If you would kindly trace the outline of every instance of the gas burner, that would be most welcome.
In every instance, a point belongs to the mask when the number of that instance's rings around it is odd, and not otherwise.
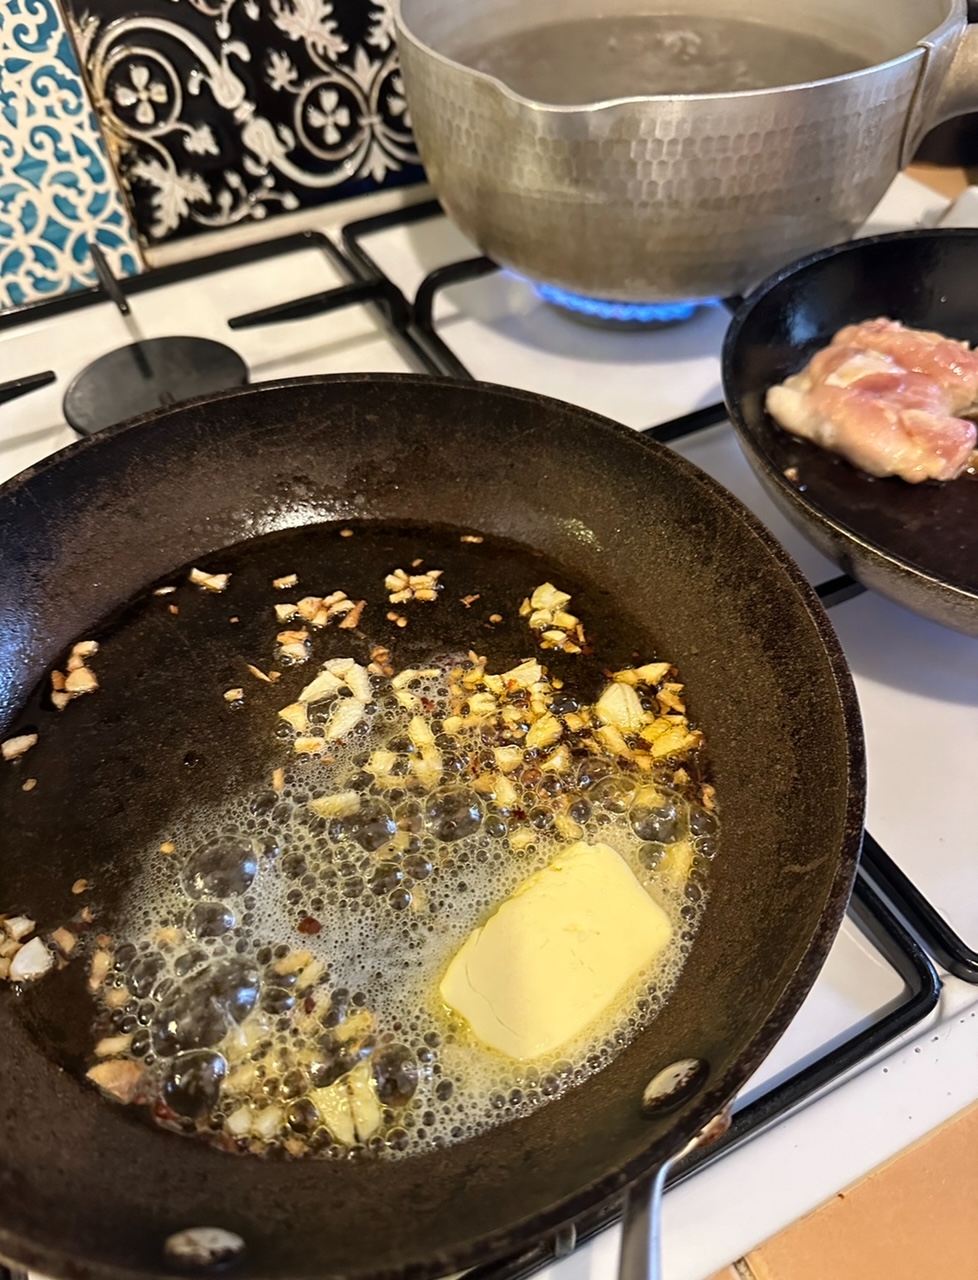
[[[656,329],[679,324],[691,318],[701,307],[717,305],[714,300],[701,300],[647,303],[617,302],[580,295],[556,286],[537,282],[531,282],[534,290],[543,301],[563,311],[570,317],[583,323],[618,330]]]
[[[81,435],[91,435],[108,426],[154,409],[248,383],[248,367],[237,353],[225,345],[214,340],[192,337],[163,337],[139,341],[113,350],[100,357],[79,372],[66,390],[63,405],[66,421]]]

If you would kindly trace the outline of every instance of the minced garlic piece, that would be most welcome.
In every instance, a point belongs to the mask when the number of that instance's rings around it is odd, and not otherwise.
[[[16,736],[0,743],[0,752],[4,760],[13,760],[23,755],[33,747],[38,742],[38,734],[30,733]]]
[[[189,575],[189,581],[193,584],[215,593],[223,592],[226,588],[230,579],[231,573],[209,574],[197,568],[192,568]]]
[[[385,577],[385,587],[389,594],[390,604],[401,604],[413,599],[430,602],[435,600],[442,585],[439,581],[444,570],[429,570],[422,573],[408,574],[405,570],[398,568]]]

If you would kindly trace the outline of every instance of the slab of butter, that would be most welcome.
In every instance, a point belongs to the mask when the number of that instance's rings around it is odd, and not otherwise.
[[[667,915],[642,887],[623,858],[609,844],[573,843],[546,867],[528,878],[485,923],[470,934],[450,963],[439,987],[443,1000],[467,1021],[478,1040],[510,1057],[526,1061],[552,1052],[576,1037],[611,1004],[623,987],[666,946],[673,930]]]

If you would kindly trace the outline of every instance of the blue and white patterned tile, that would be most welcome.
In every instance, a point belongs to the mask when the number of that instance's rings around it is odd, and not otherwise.
[[[141,259],[133,228],[82,80],[72,44],[55,0],[0,0],[0,309],[40,300],[96,282],[88,250],[89,239],[93,237],[116,275],[131,275],[141,270]]]

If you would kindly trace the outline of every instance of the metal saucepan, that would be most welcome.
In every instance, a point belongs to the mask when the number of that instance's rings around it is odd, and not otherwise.
[[[601,6],[601,17],[676,14],[672,37],[682,45],[684,25],[700,20],[740,20],[820,38],[855,55],[863,70],[751,92],[658,94],[652,82],[638,95],[596,102],[574,102],[574,83],[563,84],[558,106],[533,100],[458,58],[488,39],[594,15],[590,0],[397,0],[398,47],[414,131],[428,176],[450,217],[492,259],[532,279],[602,299],[648,301],[734,296],[799,255],[847,238],[862,224],[930,126],[978,105],[978,32],[966,27],[966,0],[702,0],[613,0]]]
[[[717,1116],[781,1035],[816,977],[845,911],[860,845],[864,784],[859,714],[844,657],[813,593],[778,544],[734,498],[680,457],[599,416],[534,394],[411,376],[357,375],[269,383],[160,411],[70,447],[0,489],[0,729],[4,737],[34,723],[41,738],[26,760],[38,786],[25,794],[16,764],[0,765],[0,903],[51,928],[77,910],[72,881],[89,877],[101,927],[107,926],[134,873],[132,848],[186,801],[225,795],[251,766],[267,768],[268,724],[231,730],[221,693],[247,656],[268,646],[268,579],[260,594],[233,578],[224,596],[185,598],[179,647],[165,603],[147,621],[147,646],[119,653],[101,626],[133,597],[190,562],[218,568],[217,552],[271,531],[364,519],[410,530],[422,555],[427,531],[442,525],[515,539],[579,588],[582,616],[601,616],[609,651],[637,642],[676,661],[686,682],[691,715],[705,731],[722,812],[722,843],[701,928],[677,986],[659,1017],[601,1073],[535,1113],[430,1155],[399,1160],[273,1161],[231,1155],[144,1123],[60,1066],[79,1008],[54,993],[72,965],[21,993],[0,989],[0,1257],[51,1276],[109,1280],[168,1275],[162,1242],[188,1226],[225,1227],[246,1240],[241,1277],[425,1278],[459,1271],[525,1245],[647,1178]],[[369,642],[390,643],[396,663],[471,634],[472,619],[449,594],[403,632],[383,620],[337,636],[364,657]],[[79,636],[107,638],[99,690],[59,715],[36,690]],[[643,1089],[663,1067],[689,1058],[707,1065],[672,1111],[643,1113]],[[350,574],[378,584],[391,564],[359,563],[356,539],[338,538],[328,545],[343,548]],[[493,598],[521,558],[510,554],[469,589]],[[513,621],[491,643],[518,655],[526,646],[525,623]],[[215,604],[238,625],[214,627]],[[67,759],[58,735],[73,734]]]
[[[895,233],[833,247],[785,269],[761,285],[742,306],[728,330],[723,355],[723,381],[729,412],[747,457],[770,496],[789,519],[826,555],[865,585],[936,622],[978,637],[978,478],[967,474],[952,482],[911,485],[897,478],[873,479],[839,457],[783,431],[764,410],[766,390],[800,368],[844,325],[881,315],[978,344],[978,309],[972,285],[978,271],[978,230],[950,229]]]

